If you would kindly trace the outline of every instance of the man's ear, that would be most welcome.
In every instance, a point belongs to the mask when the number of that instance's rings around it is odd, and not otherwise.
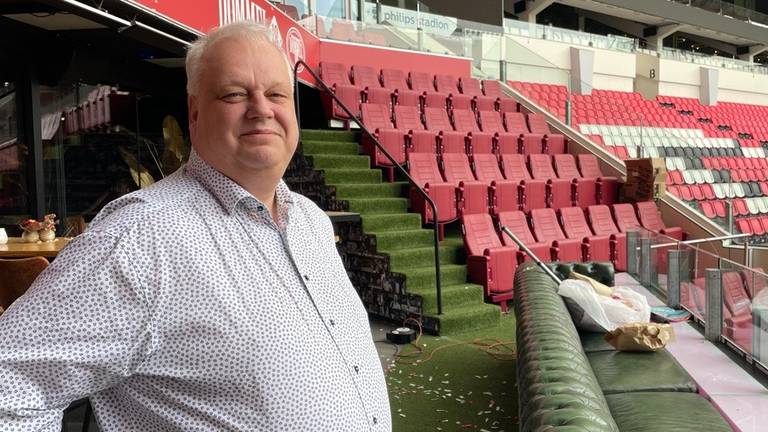
[[[189,129],[191,134],[196,130],[196,126],[198,118],[199,111],[198,104],[198,100],[196,96],[189,94],[188,97]]]

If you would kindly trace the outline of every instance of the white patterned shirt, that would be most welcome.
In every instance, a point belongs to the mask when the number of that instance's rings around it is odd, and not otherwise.
[[[88,396],[103,432],[226,431],[391,431],[390,409],[383,372],[371,337],[367,315],[336,250],[332,226],[327,216],[311,200],[290,191],[282,181],[276,192],[278,224],[263,204],[234,182],[205,163],[193,152],[186,166],[159,183],[111,202],[94,220],[87,232],[72,241],[19,300],[0,317],[0,432],[60,431],[62,410],[72,401]]]

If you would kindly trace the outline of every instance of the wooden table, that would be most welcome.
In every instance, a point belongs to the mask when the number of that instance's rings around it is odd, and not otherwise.
[[[54,258],[63,247],[72,239],[67,237],[57,238],[52,242],[48,242],[26,243],[22,241],[20,237],[9,237],[8,243],[0,246],[0,258],[23,258],[37,256],[42,256],[48,258]]]

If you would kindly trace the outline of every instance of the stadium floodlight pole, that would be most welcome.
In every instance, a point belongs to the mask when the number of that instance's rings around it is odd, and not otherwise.
[[[524,244],[505,226],[501,226],[501,231],[504,233],[517,244],[517,246],[525,252],[549,277],[559,284],[563,281],[542,261]]]

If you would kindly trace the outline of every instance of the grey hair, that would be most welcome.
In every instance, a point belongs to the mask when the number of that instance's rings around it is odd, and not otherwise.
[[[185,64],[187,79],[187,92],[190,96],[198,93],[201,70],[201,61],[205,53],[219,40],[231,37],[236,37],[246,39],[253,42],[265,42],[273,45],[278,50],[285,61],[288,71],[290,82],[293,83],[293,67],[284,51],[273,42],[275,38],[271,30],[262,24],[252,21],[237,21],[214,29],[207,34],[202,36],[192,43],[189,47],[186,55]]]

